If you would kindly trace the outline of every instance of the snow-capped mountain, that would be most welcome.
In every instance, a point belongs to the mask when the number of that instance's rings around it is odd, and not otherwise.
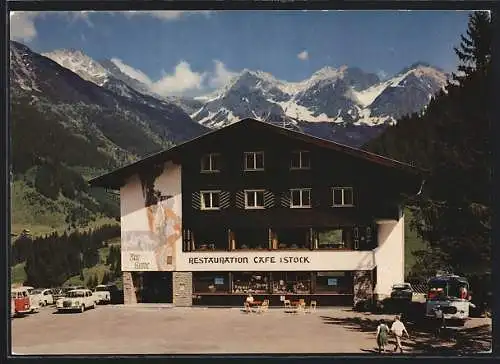
[[[326,67],[314,73],[309,79],[294,83],[278,80],[265,72],[245,70],[233,78],[224,88],[201,100],[206,103],[190,117],[208,127],[220,127],[244,117],[254,117],[288,123],[295,125],[299,122],[332,122],[339,125],[381,125],[393,122],[398,118],[406,114],[420,111],[426,106],[432,96],[446,84],[447,75],[431,66],[419,63],[407,68],[390,79],[382,82],[377,75],[364,72],[358,68],[349,68],[345,66],[338,68]]]
[[[80,52],[57,52],[58,63],[37,53],[21,43],[10,41],[10,86],[11,104],[22,109],[26,105],[37,110],[39,114],[57,121],[67,127],[69,132],[83,137],[94,142],[97,148],[119,161],[157,151],[175,143],[198,136],[208,130],[194,121],[179,106],[140,93],[103,70],[98,63],[90,59]],[[76,73],[65,67],[61,66],[58,61],[75,69]]]
[[[338,68],[325,67],[317,71],[308,78],[299,82],[289,82],[278,79],[266,72],[246,69],[239,73],[220,89],[203,96],[193,98],[161,96],[154,93],[148,85],[126,74],[114,60],[94,61],[80,51],[58,50],[45,55],[65,67],[70,69],[85,79],[137,103],[141,103],[161,111],[174,105],[185,111],[197,123],[210,128],[219,128],[244,118],[251,117],[275,123],[318,136],[348,144],[359,146],[402,116],[411,113],[418,112],[425,108],[433,95],[446,85],[447,77],[445,73],[424,63],[417,63],[403,70],[391,78],[383,81],[375,74],[365,72],[361,69],[344,66]]]
[[[42,55],[49,58],[77,74],[83,79],[94,83],[100,86],[105,85],[109,80],[110,73],[99,63],[89,57],[79,50],[69,50],[63,49],[61,50],[56,50],[52,52],[44,53]]]

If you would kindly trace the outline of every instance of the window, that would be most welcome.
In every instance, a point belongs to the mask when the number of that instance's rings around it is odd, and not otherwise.
[[[291,157],[291,169],[310,169],[310,153],[307,151],[293,151]]]
[[[332,228],[330,229],[320,229],[316,230],[315,242],[314,245],[315,249],[346,249],[353,250],[353,237],[351,228]]]
[[[234,240],[234,244],[231,248],[235,250],[261,250],[269,248],[269,229],[265,228],[235,228],[231,230]]]
[[[331,272],[317,272],[316,281],[316,293],[326,293],[349,294],[353,294],[353,280],[350,272],[333,271]]]
[[[286,250],[295,249],[309,249],[310,245],[310,228],[276,228],[278,229],[273,229],[272,244],[273,249],[282,249]]]
[[[305,188],[301,189],[292,189],[290,190],[291,194],[290,198],[291,198],[290,202],[292,208],[306,208],[311,207],[311,198],[310,194],[311,190],[310,188]]]
[[[190,236],[191,250],[198,251],[227,251],[229,248],[229,240],[228,233],[227,229],[223,227],[212,226],[207,228],[198,228],[191,232]]]
[[[226,272],[193,272],[193,292],[198,293],[228,293],[229,289],[229,274]]]
[[[211,153],[203,156],[201,160],[201,171],[204,172],[219,172],[220,170],[220,154],[216,153]]]
[[[218,210],[220,207],[220,191],[202,191],[200,192],[201,196],[201,209],[204,210]]]
[[[342,206],[353,206],[353,188],[351,187],[333,187],[333,206],[337,207]]]
[[[245,190],[245,208],[248,209],[259,209],[264,208],[264,190]]]
[[[310,293],[311,287],[311,277],[310,272],[272,272],[272,293],[277,294],[306,294]]]
[[[250,292],[255,294],[259,294],[268,293],[269,285],[268,273],[260,272],[233,272],[233,293],[245,294]]]
[[[245,170],[248,171],[260,170],[264,170],[264,152],[245,152]]]

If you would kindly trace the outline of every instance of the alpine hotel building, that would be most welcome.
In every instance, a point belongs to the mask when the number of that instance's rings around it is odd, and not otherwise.
[[[201,305],[240,306],[249,291],[258,299],[269,298],[271,305],[280,305],[284,299],[314,299],[321,305],[352,305],[369,298],[380,299],[390,294],[391,286],[404,281],[404,217],[401,206],[404,196],[417,194],[423,182],[420,172],[411,166],[360,150],[252,119],[245,119],[91,180],[91,185],[120,191],[121,219],[121,251],[125,304],[163,302],[181,306]]]

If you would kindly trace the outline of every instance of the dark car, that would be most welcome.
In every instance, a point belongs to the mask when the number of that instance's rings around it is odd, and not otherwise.
[[[395,300],[399,300],[412,301],[413,295],[413,289],[410,283],[402,283],[400,284],[396,284],[392,286],[391,297],[391,299]]]

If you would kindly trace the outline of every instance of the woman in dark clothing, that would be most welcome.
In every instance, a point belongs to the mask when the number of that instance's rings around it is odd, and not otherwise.
[[[384,352],[385,352],[385,346],[386,346],[388,342],[389,328],[382,319],[377,328],[377,332],[376,336],[379,353]]]

